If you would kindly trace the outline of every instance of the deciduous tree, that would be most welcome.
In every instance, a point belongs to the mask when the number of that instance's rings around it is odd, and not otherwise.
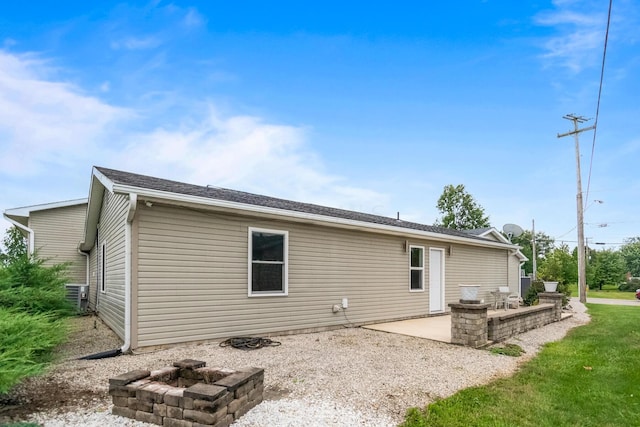
[[[516,244],[522,247],[521,252],[529,259],[524,263],[523,267],[527,275],[533,272],[533,259],[532,238],[532,234],[530,230],[525,230],[523,234],[517,237],[513,236],[511,239],[512,243]],[[536,251],[538,255],[539,262],[541,262],[554,250],[554,239],[543,232],[536,232]]]
[[[640,237],[634,237],[625,240],[625,244],[620,248],[620,253],[624,261],[626,270],[634,277],[640,277]]]
[[[593,282],[589,283],[590,287],[595,286],[602,290],[602,285],[619,285],[624,278],[625,268],[625,264],[620,252],[608,249],[610,250],[594,251],[590,253],[591,257],[589,263]]]
[[[464,185],[461,184],[456,186],[450,185],[445,186],[444,190],[437,203],[437,208],[443,216],[434,224],[454,229],[463,230],[490,227],[489,217],[485,215],[484,210],[465,189]]]
[[[568,245],[564,244],[559,247],[553,249],[541,262],[538,268],[539,276],[544,280],[558,281],[566,284],[577,282],[577,260],[570,251]]]
[[[6,231],[2,241],[2,248],[0,248],[0,265],[6,266],[19,259],[27,255],[27,243],[25,238],[17,227],[13,226]]]

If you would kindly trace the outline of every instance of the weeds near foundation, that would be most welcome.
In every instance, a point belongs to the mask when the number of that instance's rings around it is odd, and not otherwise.
[[[498,346],[490,348],[490,352],[493,354],[497,354],[509,356],[514,357],[519,357],[525,352],[523,348],[516,344],[507,344],[503,346]]]

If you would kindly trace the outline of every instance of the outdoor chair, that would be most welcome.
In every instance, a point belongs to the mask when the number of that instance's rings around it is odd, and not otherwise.
[[[516,294],[509,294],[506,299],[506,304],[507,302],[508,307],[512,307],[517,309],[519,306],[520,299],[518,295]],[[508,286],[502,286],[498,289],[502,292],[510,292],[510,290]]]

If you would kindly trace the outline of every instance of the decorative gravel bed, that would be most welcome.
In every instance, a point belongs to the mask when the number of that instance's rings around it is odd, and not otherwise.
[[[98,360],[74,360],[78,356],[119,347],[119,342],[97,319],[89,317],[77,319],[78,330],[73,341],[62,350],[68,359],[55,365],[48,374],[29,381],[15,391],[14,401],[33,409],[38,407],[44,410],[26,417],[47,426],[147,426],[151,425],[111,415],[108,394],[108,378],[137,369],[159,368],[185,358],[201,360],[212,366],[223,366],[235,369],[250,366],[263,366],[265,373],[265,401],[234,423],[234,427],[265,426],[392,426],[401,422],[407,409],[414,406],[422,407],[435,399],[448,396],[461,389],[486,383],[495,378],[512,374],[522,362],[534,356],[544,343],[561,339],[568,330],[589,321],[583,305],[572,301],[574,313],[573,317],[522,334],[507,341],[521,346],[527,352],[519,358],[492,354],[485,349],[478,350],[417,338],[357,328],[348,328],[328,332],[270,337],[281,342],[282,346],[246,351],[220,346],[216,343],[182,346],[151,352]],[[92,341],[99,344],[91,348]]]

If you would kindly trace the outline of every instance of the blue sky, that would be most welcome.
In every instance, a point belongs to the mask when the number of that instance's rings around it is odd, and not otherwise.
[[[607,2],[566,0],[530,2],[491,1],[433,2],[174,1],[170,2],[67,2],[6,3],[0,7],[0,209],[86,197],[92,164],[204,185],[208,184],[366,212],[432,224],[440,216],[435,206],[445,184],[464,184],[498,229],[511,222],[529,229],[534,218],[537,230],[573,245],[576,239],[576,170],[573,138],[556,138],[573,127],[562,116],[569,113],[595,117],[607,12]],[[627,237],[640,236],[640,119],[638,96],[640,92],[640,3],[616,0],[613,9],[598,130],[590,176],[593,131],[581,134],[583,185],[586,194],[585,236],[614,248]]]

